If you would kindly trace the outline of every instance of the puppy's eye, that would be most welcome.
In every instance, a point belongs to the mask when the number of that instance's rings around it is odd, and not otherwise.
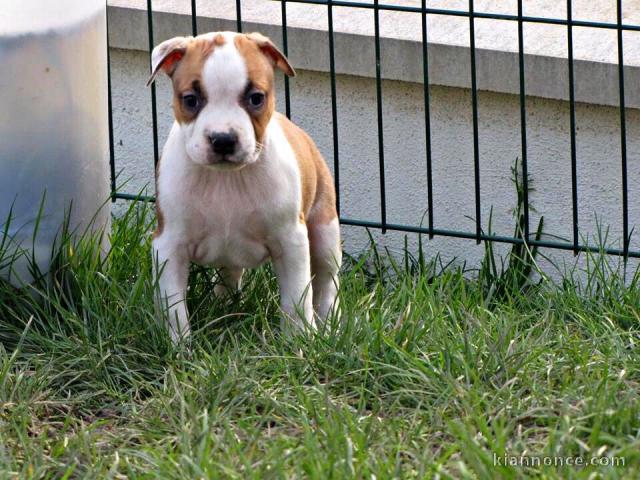
[[[182,96],[182,100],[183,104],[187,109],[192,110],[196,110],[198,109],[200,105],[200,101],[197,95],[193,94],[186,94]]]
[[[254,92],[249,95],[248,100],[249,105],[254,108],[258,108],[262,106],[265,100],[265,94],[261,92]]]

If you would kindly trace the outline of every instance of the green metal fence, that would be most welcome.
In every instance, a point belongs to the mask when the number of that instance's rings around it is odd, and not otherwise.
[[[361,9],[374,10],[375,69],[379,168],[380,220],[376,222],[340,217],[341,224],[379,229],[384,233],[388,230],[425,234],[430,238],[441,236],[474,240],[478,243],[487,241],[543,247],[572,251],[576,254],[582,251],[601,251],[602,247],[581,243],[578,220],[578,203],[575,95],[573,29],[578,26],[617,31],[617,54],[621,154],[620,163],[622,216],[621,220],[623,236],[622,248],[605,248],[606,253],[619,256],[640,258],[640,251],[629,249],[632,232],[629,227],[627,146],[625,95],[623,31],[640,32],[640,25],[622,23],[623,0],[616,0],[616,23],[573,20],[572,15],[572,0],[566,0],[566,18],[554,18],[527,16],[523,14],[523,0],[517,0],[517,15],[477,12],[474,7],[474,0],[468,0],[468,8],[464,10],[429,8],[427,0],[420,0],[420,6],[407,6],[381,3],[377,0],[368,3],[348,0],[278,0],[281,6],[282,32],[282,49],[286,55],[288,51],[287,3],[293,3],[325,6],[327,10],[328,54],[330,67],[334,174],[338,210],[340,214],[340,165],[338,112],[339,106],[337,101],[333,14],[335,9]],[[568,241],[534,239],[530,230],[529,213],[530,209],[528,180],[524,37],[524,24],[543,24],[565,26],[567,33],[571,164],[572,238]],[[517,23],[520,115],[521,154],[524,206],[524,231],[522,236],[494,235],[482,230],[479,132],[478,125],[478,93],[476,73],[475,19],[491,19]],[[469,23],[470,75],[472,105],[475,218],[475,231],[462,231],[440,228],[434,214],[433,185],[438,179],[433,177],[429,86],[428,41],[428,26],[427,19],[430,14],[467,18]],[[424,103],[424,118],[427,185],[427,225],[403,225],[387,222],[384,148],[380,38],[380,11],[393,11],[422,16],[422,56],[419,60],[423,65]],[[113,144],[113,124],[111,112],[111,79],[109,70],[109,118],[111,149],[111,177],[112,199],[140,199],[154,201],[154,197],[145,197],[117,191],[116,184],[116,171]],[[153,160],[157,165],[159,154],[156,101],[156,87],[151,85]],[[148,45],[150,53],[154,46],[153,13],[152,0],[147,0]],[[191,0],[191,35],[198,35],[196,0]],[[291,117],[290,85],[289,78],[284,77],[286,116]],[[235,0],[237,32],[242,32],[242,0]]]

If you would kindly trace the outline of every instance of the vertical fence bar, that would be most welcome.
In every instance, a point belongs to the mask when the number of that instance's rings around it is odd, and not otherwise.
[[[241,0],[236,0],[236,26],[237,32],[241,33],[242,31],[242,11]]]
[[[579,253],[578,213],[577,171],[576,146],[576,129],[575,106],[574,66],[573,63],[573,36],[572,13],[572,0],[567,0],[567,31],[568,53],[569,85],[570,121],[571,160],[572,209],[573,215],[573,251],[575,256]]]
[[[192,30],[192,34],[194,37],[198,35],[197,22],[197,9],[196,0],[191,0],[191,10]]]
[[[521,157],[524,212],[524,237],[525,241],[529,241],[529,195],[528,172],[527,142],[526,119],[526,100],[524,59],[523,10],[523,0],[518,0],[518,54],[519,58],[520,104],[521,146]]]
[[[616,23],[586,22],[574,21],[572,17],[572,0],[566,0],[567,15],[566,22],[560,19],[545,19],[524,16],[523,8],[524,0],[517,0],[517,16],[475,13],[473,0],[469,0],[468,12],[452,11],[450,15],[469,17],[469,28],[473,133],[476,233],[438,229],[434,227],[433,185],[429,73],[427,0],[421,0],[421,8],[404,9],[422,14],[422,49],[427,180],[428,228],[387,223],[383,110],[381,64],[380,10],[403,10],[380,4],[379,0],[373,0],[372,4],[354,3],[354,8],[370,8],[374,11],[376,78],[376,97],[379,159],[381,223],[344,219],[345,224],[380,228],[384,234],[388,230],[414,231],[427,234],[464,238],[512,243],[522,243],[522,239],[482,234],[479,132],[479,116],[476,56],[475,18],[491,18],[516,21],[518,29],[518,52],[521,143],[524,214],[524,237],[527,242],[530,236],[530,220],[526,110],[526,83],[524,37],[524,25],[528,22],[566,25],[568,56],[571,173],[573,236],[571,242],[544,242],[531,240],[534,244],[573,251],[575,255],[581,251],[597,251],[594,247],[580,244],[577,169],[577,135],[574,55],[573,46],[573,27],[594,27],[615,30],[617,34],[620,126],[623,249],[605,248],[606,253],[628,257],[640,257],[640,252],[630,250],[629,202],[628,191],[628,158],[624,62],[624,31],[638,30],[637,26],[623,24],[623,0],[616,0]],[[334,158],[334,173],[338,213],[340,213],[339,131],[338,126],[333,7],[347,6],[347,2],[334,0],[281,0],[283,51],[288,55],[287,2],[320,3],[327,4]],[[132,199],[137,196],[117,192],[115,159],[112,85],[110,53],[107,41],[107,71],[110,186],[112,202],[119,198]],[[154,83],[151,88],[154,164],[159,161],[157,105],[156,88]],[[152,0],[147,0],[148,42],[150,53],[154,46],[153,9]],[[197,15],[197,0],[191,0],[191,28],[194,36],[198,34]],[[242,0],[235,0],[237,31],[242,32]],[[285,77],[285,96],[287,117],[291,116],[290,88],[289,79]],[[429,10],[433,15],[439,10]],[[109,27],[107,23],[107,39],[109,35]]]
[[[625,93],[624,70],[624,52],[622,22],[622,0],[617,0],[617,37],[618,59],[619,92],[620,100],[620,124],[621,146],[621,163],[622,185],[623,230],[623,248],[625,263],[628,257],[630,240],[629,235],[628,202],[627,156],[626,125]]]
[[[379,0],[374,0],[374,24],[375,46],[376,72],[377,115],[378,131],[379,164],[380,186],[381,214],[382,234],[386,233],[386,197],[385,174],[384,151],[383,128],[382,105],[381,67],[380,40],[379,11]]]
[[[422,0],[421,5],[423,10],[422,17],[422,43],[423,77],[424,112],[425,120],[426,157],[427,179],[427,197],[428,219],[429,238],[432,239],[433,235],[434,222],[433,217],[433,199],[432,176],[432,161],[431,138],[430,103],[429,78],[428,47],[427,15],[426,10],[426,0]]]
[[[157,110],[156,101],[156,89],[155,82],[151,84],[151,100],[152,116],[153,138],[154,165],[157,165],[159,157],[158,140]],[[147,0],[147,11],[148,33],[149,58],[151,63],[151,53],[154,47],[153,22],[152,0]]]
[[[109,26],[107,21],[106,29],[107,43],[107,82],[108,104],[108,119],[109,141],[109,154],[110,176],[111,202],[116,202],[116,181],[115,160],[114,143],[113,120],[112,88],[111,75],[111,63],[109,45]]]
[[[288,56],[288,44],[287,23],[286,0],[281,0],[282,33],[283,43],[283,49],[285,56]],[[285,97],[285,112],[287,117],[291,118],[290,86],[289,81],[289,77],[285,75],[284,77]]]
[[[337,96],[336,83],[335,60],[334,32],[333,29],[333,9],[332,0],[328,0],[327,11],[328,24],[329,46],[330,79],[331,87],[332,120],[333,140],[334,179],[336,197],[336,208],[339,217],[340,214],[340,179],[339,156],[338,118],[337,117]]]
[[[470,51],[471,82],[473,126],[474,169],[475,195],[476,234],[476,243],[480,244],[482,231],[481,216],[480,181],[480,167],[479,162],[480,158],[479,149],[478,107],[477,92],[475,36],[475,25],[474,4],[474,0],[469,0],[469,17]]]

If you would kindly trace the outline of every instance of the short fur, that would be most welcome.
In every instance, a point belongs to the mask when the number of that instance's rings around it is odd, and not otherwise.
[[[163,311],[168,313],[171,336],[176,342],[189,334],[188,314],[185,303],[189,262],[218,267],[221,276],[214,291],[219,297],[240,286],[243,271],[271,259],[279,284],[283,318],[298,326],[315,325],[314,311],[323,318],[337,307],[338,272],[341,260],[340,236],[333,183],[328,167],[311,138],[302,130],[275,110],[274,67],[290,75],[296,74],[285,56],[263,35],[217,32],[193,38],[177,37],[158,45],[152,54],[152,82],[159,71],[164,71],[172,80],[174,92],[173,107],[176,120],[163,150],[156,177],[158,226],[153,241],[155,265],[160,266],[159,297]],[[233,152],[219,153],[214,146],[219,133],[233,133],[237,139]]]

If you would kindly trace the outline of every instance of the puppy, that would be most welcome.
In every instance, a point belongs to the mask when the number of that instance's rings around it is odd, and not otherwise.
[[[213,293],[222,297],[239,288],[244,269],[256,267],[271,258],[278,282],[283,319],[299,327],[315,327],[314,311],[323,319],[335,308],[341,255],[340,233],[332,178],[325,162],[311,138],[301,129],[275,110],[274,69],[281,69],[288,77],[296,74],[287,59],[268,38],[256,33],[246,34],[220,32],[191,37],[177,37],[161,43],[152,51],[152,72],[148,86],[161,70],[170,77],[173,85],[173,108],[175,119],[156,172],[157,226],[153,241],[154,263],[159,269],[159,298],[167,312],[172,339],[177,342],[189,335],[188,311],[185,302],[190,262],[217,267],[220,277]]]

